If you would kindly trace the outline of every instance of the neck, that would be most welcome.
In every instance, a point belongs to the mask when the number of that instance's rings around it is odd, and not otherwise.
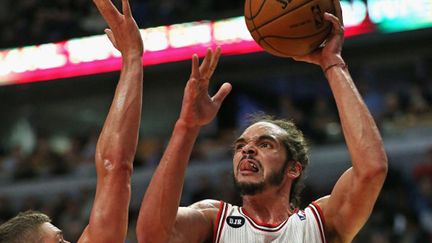
[[[292,213],[292,210],[290,206],[290,187],[286,187],[289,189],[281,188],[276,190],[272,188],[264,191],[255,195],[246,195],[242,197],[243,203],[243,208],[256,220],[262,223],[271,224],[279,224],[286,220]]]

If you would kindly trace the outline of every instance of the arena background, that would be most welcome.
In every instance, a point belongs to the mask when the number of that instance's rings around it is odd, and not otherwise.
[[[25,0],[21,1],[1,0],[0,8],[0,223],[20,212],[29,209],[40,210],[52,216],[56,225],[63,229],[66,238],[74,243],[87,223],[95,186],[94,152],[96,140],[108,110],[118,77],[118,58],[115,53],[102,60],[88,59],[73,65],[85,64],[90,72],[82,73],[66,65],[51,69],[47,66],[36,66],[44,61],[43,52],[36,52],[50,42],[60,49],[73,42],[82,53],[89,53],[85,43],[76,38],[101,35],[105,26],[90,0]],[[238,197],[231,186],[231,155],[230,146],[247,113],[261,111],[293,119],[303,129],[311,144],[311,166],[308,172],[307,187],[303,194],[304,204],[329,193],[338,176],[349,167],[349,158],[343,141],[334,103],[327,84],[319,68],[287,59],[271,56],[241,37],[219,37],[226,41],[222,42],[213,35],[210,39],[191,41],[176,49],[173,37],[169,47],[148,50],[154,43],[146,42],[143,110],[138,151],[136,156],[128,243],[136,242],[134,229],[140,202],[152,173],[157,164],[179,112],[184,85],[189,75],[190,63],[187,59],[194,52],[220,43],[225,51],[213,79],[212,91],[225,81],[233,83],[233,91],[222,107],[217,119],[203,130],[193,152],[182,199],[182,206],[204,198],[222,199],[238,203]],[[384,243],[388,242],[419,243],[432,242],[432,1],[424,0],[343,1],[349,24],[343,53],[354,79],[382,132],[390,164],[387,180],[370,219],[354,242]],[[185,23],[176,34],[188,33],[188,29],[203,23],[211,23],[212,32],[216,29],[214,23],[237,22],[243,11],[243,1],[189,0],[131,0],[134,15],[141,29]],[[238,30],[222,27],[227,36]],[[191,32],[193,36],[199,36],[200,27]]]

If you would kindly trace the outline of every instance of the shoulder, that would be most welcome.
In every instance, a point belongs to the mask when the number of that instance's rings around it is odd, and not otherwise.
[[[324,212],[326,212],[326,208],[330,197],[330,195],[329,195],[322,197],[311,203],[311,204],[316,205]]]
[[[329,228],[327,224],[328,224],[328,220],[329,216],[327,213],[327,206],[330,198],[330,194],[326,196],[322,197],[310,203],[309,207],[317,217],[319,217],[322,222],[323,226],[327,229]]]
[[[333,220],[332,215],[329,213],[328,206],[330,198],[330,195],[327,195],[311,203],[313,206],[314,204],[317,209],[317,210],[321,211],[322,222],[323,224],[326,237],[329,241],[336,242],[342,242],[340,238],[336,232],[334,225],[332,224]]]
[[[219,210],[220,206],[220,205],[224,202],[212,199],[207,199],[205,200],[199,201],[189,206],[189,208],[201,210],[210,210],[215,209]]]
[[[177,215],[173,231],[173,235],[170,242],[206,242],[211,240],[213,235],[214,222],[216,220],[221,202],[214,200],[203,200],[186,207],[180,207],[177,212]]]
[[[211,223],[216,219],[220,206],[223,203],[220,201],[208,199],[191,204],[190,206],[184,207],[180,207],[177,216],[177,218],[191,218],[200,219],[207,222]]]

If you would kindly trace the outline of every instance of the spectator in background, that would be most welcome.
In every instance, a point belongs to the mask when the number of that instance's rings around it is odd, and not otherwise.
[[[413,191],[416,192],[414,204],[414,209],[416,210],[420,220],[421,226],[424,229],[430,234],[431,242],[432,240],[432,145],[426,152],[424,157],[422,161],[415,167],[413,175],[415,184],[416,184]]]

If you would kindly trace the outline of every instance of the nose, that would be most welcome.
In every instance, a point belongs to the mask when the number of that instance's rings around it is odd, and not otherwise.
[[[245,145],[242,149],[242,154],[247,155],[255,155],[257,151],[256,152],[256,148],[252,145],[249,144]]]

